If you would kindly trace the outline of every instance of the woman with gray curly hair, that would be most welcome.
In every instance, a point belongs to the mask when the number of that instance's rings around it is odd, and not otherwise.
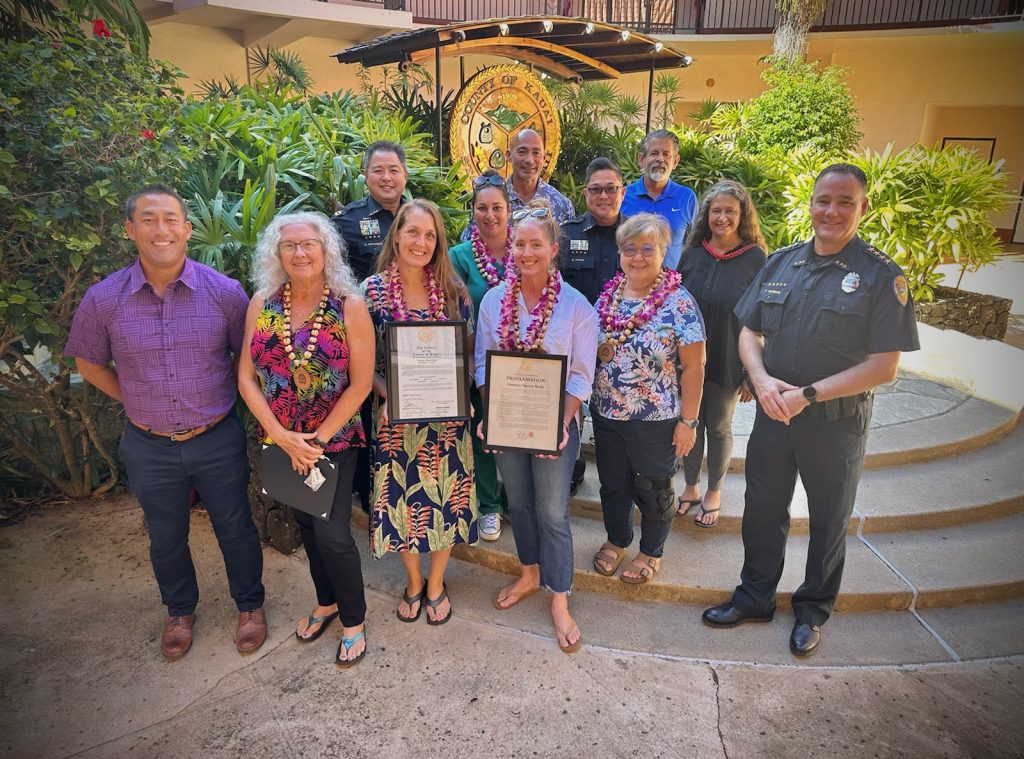
[[[343,631],[335,658],[336,665],[348,668],[363,658],[366,650],[364,623],[366,607],[359,552],[350,530],[352,482],[359,448],[367,444],[358,409],[372,388],[375,340],[370,314],[344,257],[342,241],[327,217],[318,213],[279,214],[261,235],[253,262],[252,277],[257,289],[247,313],[238,382],[240,393],[260,425],[259,436],[286,451],[296,472],[305,475],[323,454],[336,464],[339,476],[330,518],[326,521],[293,509],[307,554],[317,598],[317,608],[298,623],[295,635],[302,642],[315,641],[334,618],[341,615]]]

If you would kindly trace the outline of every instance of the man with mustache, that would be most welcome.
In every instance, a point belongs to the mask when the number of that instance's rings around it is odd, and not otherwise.
[[[676,269],[681,256],[686,232],[697,214],[698,202],[693,190],[671,180],[671,173],[679,163],[679,141],[677,136],[668,130],[660,129],[649,133],[642,143],[637,157],[643,175],[627,187],[621,210],[622,216],[627,217],[643,212],[655,213],[665,218],[669,223],[672,235],[664,260],[664,266],[670,269]]]

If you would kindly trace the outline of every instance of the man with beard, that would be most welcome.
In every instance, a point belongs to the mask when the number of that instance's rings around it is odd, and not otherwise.
[[[677,136],[668,130],[661,129],[650,132],[643,141],[638,156],[642,176],[627,187],[621,211],[624,218],[643,212],[655,213],[665,218],[669,223],[672,235],[664,260],[664,266],[669,269],[676,269],[680,259],[687,230],[697,214],[698,202],[693,190],[671,180],[671,173],[679,163],[679,141]]]

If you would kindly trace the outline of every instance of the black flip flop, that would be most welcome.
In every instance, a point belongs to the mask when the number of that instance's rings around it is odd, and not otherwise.
[[[437,608],[445,599],[449,598],[445,583],[444,583],[442,594],[436,599],[426,598],[425,603],[429,606],[436,612]],[[452,617],[453,608],[449,600],[450,607],[449,612],[443,619],[433,621],[428,613],[427,617],[427,624],[434,626],[438,626],[447,623]]]
[[[296,629],[295,636],[301,642],[306,643],[310,643],[318,639],[322,634],[327,626],[340,614],[336,611],[332,613],[321,617],[310,614],[307,619],[307,631],[312,626],[319,623],[320,625],[316,632],[307,637],[301,636]]]
[[[676,516],[686,516],[694,506],[702,505],[703,499],[702,497],[694,500],[686,500],[681,498],[678,500],[677,507]],[[685,503],[685,509],[682,508]]]
[[[423,602],[427,589],[427,582],[424,581],[422,589],[419,593],[414,596],[409,596],[406,591],[403,591],[403,599],[410,607],[414,604],[419,603],[415,616],[411,617],[403,617],[396,609],[396,615],[399,620],[403,622],[410,623],[416,622],[419,618],[423,610]]]
[[[704,523],[700,521],[700,518],[707,514],[717,514],[720,510],[720,508],[712,509],[705,509],[702,505],[699,513],[693,520],[695,525],[701,528],[708,529],[715,527],[718,522],[718,518],[716,517],[715,521],[709,524]]]

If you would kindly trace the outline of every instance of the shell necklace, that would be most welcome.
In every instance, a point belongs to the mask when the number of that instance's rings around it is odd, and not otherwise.
[[[497,261],[490,253],[482,239],[478,228],[474,226],[472,230],[470,239],[475,262],[478,270],[491,289],[496,286],[502,281],[496,267]],[[513,259],[512,246],[513,230],[509,224],[505,245],[505,253],[502,260],[502,265],[505,272],[509,272]]]
[[[297,388],[302,392],[308,391],[312,384],[312,376],[308,369],[310,359],[315,350],[319,332],[322,327],[330,290],[325,284],[320,302],[310,318],[313,322],[306,348],[300,356],[296,355],[293,339],[291,319],[291,289],[290,282],[285,282],[283,297],[284,327],[282,342],[288,357],[294,382]]]
[[[681,283],[681,277],[677,271],[663,268],[654,282],[651,289],[637,309],[627,317],[618,314],[626,283],[625,273],[620,272],[607,283],[598,300],[596,309],[603,329],[603,341],[598,348],[597,355],[600,362],[607,363],[613,359],[617,348],[625,342],[635,329],[651,320],[660,309],[670,295],[678,289]]]
[[[386,270],[387,280],[387,300],[393,321],[400,322],[411,321],[406,304],[398,266],[393,261]],[[445,296],[435,279],[432,269],[429,265],[424,268],[427,281],[428,309],[432,319],[439,321],[447,320],[445,309]]]
[[[498,329],[500,349],[506,351],[539,352],[561,289],[562,278],[557,268],[549,271],[547,283],[542,290],[537,303],[530,312],[530,321],[525,337],[520,339],[518,298],[521,291],[521,280],[513,267],[507,270],[506,288],[502,298]]]

